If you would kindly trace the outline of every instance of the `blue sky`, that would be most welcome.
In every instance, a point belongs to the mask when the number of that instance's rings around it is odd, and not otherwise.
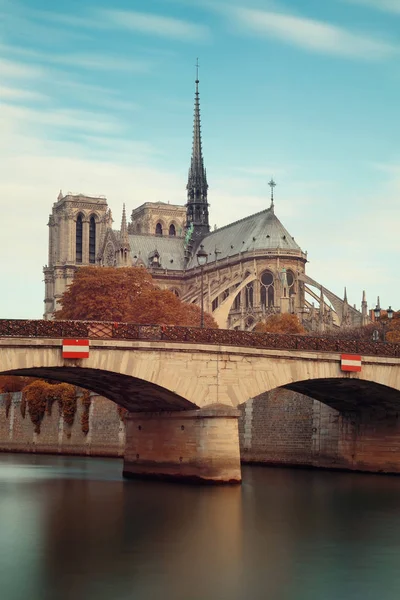
[[[307,273],[340,296],[347,285],[349,301],[359,306],[364,288],[371,308],[380,294],[382,306],[400,308],[399,254],[400,192],[400,0],[273,0],[133,0],[97,1],[0,0],[0,193],[2,212],[0,318],[41,317],[44,292],[42,268],[47,261],[47,219],[59,191],[106,196],[118,228],[124,201],[129,211],[147,200],[185,204],[185,188],[190,156],[196,56],[200,63],[200,91],[205,161],[208,175],[211,222],[220,226],[269,206],[269,177],[276,178],[276,214],[310,258]]]

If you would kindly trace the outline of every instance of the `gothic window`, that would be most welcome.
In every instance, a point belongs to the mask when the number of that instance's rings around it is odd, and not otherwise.
[[[234,300],[233,307],[234,310],[240,310],[241,304],[241,292],[239,292],[236,296]]]
[[[176,229],[174,224],[170,224],[169,231],[169,236],[174,237],[176,236]]]
[[[246,308],[252,308],[254,305],[254,286],[253,282],[251,282],[246,285],[245,290],[245,302]]]
[[[218,297],[216,298],[212,301],[212,311],[215,311],[218,307]]]
[[[273,307],[275,303],[274,300],[274,279],[273,275],[270,271],[266,271],[261,275],[260,294],[260,300],[261,306],[265,308],[269,307]]]
[[[292,271],[288,270],[286,273],[288,286],[289,290],[289,296],[292,296],[294,293],[295,295],[295,279],[294,275]]]
[[[82,216],[78,215],[76,223],[76,263],[82,263],[82,239],[83,231]]]
[[[156,226],[155,233],[157,235],[163,235],[163,233],[162,226],[160,222],[158,222]]]
[[[95,263],[96,255],[96,226],[95,219],[93,216],[90,218],[89,225],[89,263],[93,264]]]

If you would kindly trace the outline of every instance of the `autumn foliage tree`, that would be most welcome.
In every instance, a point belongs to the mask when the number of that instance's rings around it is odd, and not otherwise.
[[[386,336],[387,341],[394,343],[400,343],[400,311],[398,311],[393,314],[393,317],[390,322],[389,325]]]
[[[0,376],[0,393],[5,393],[10,392],[10,393],[22,391],[26,386],[34,380],[33,378],[24,377],[20,376],[6,375],[2,375],[4,376]]]
[[[121,322],[132,322],[140,324],[156,324],[190,326],[200,326],[200,310],[197,305],[184,303],[171,291],[161,289],[155,285],[151,275],[143,268],[137,267],[112,268],[106,267],[83,267],[78,270],[72,283],[62,297],[60,301],[61,307],[55,314],[55,319],[76,320],[87,320]],[[209,328],[216,328],[217,324],[211,315],[205,312],[205,326]]]
[[[295,314],[290,314],[287,313],[283,314],[272,315],[266,319],[267,320],[256,324],[254,331],[258,333],[271,333],[294,334],[305,334],[306,331]]]

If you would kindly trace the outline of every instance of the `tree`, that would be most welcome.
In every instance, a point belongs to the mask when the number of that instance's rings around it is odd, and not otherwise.
[[[378,331],[378,340],[383,341],[384,328],[386,332],[386,341],[394,343],[400,343],[400,310],[396,314],[395,312],[391,321],[389,321],[385,313],[383,315],[379,320],[369,323],[364,326],[346,328],[341,328],[337,327],[333,329],[324,332],[324,336],[334,337],[338,339],[347,339],[372,341],[374,338],[374,332]]]
[[[284,314],[271,315],[271,316],[267,318],[265,322],[260,322],[256,324],[254,331],[258,333],[273,333],[296,334],[305,334],[306,331],[295,314],[284,313]]]
[[[393,318],[390,322],[388,330],[386,336],[387,341],[394,343],[400,343],[400,311],[398,311],[393,314]]]
[[[22,391],[27,385],[34,381],[34,378],[25,377],[21,376],[5,375],[0,377],[0,393],[5,393],[10,392],[10,393]]]
[[[161,289],[155,285],[151,276],[144,268],[138,267],[115,268],[111,267],[83,267],[78,270],[72,283],[63,295],[60,302],[62,308],[55,313],[55,319],[108,321],[117,322],[132,322],[140,324],[155,324],[193,326],[200,326],[200,308],[196,305],[184,303],[171,291]],[[217,325],[212,316],[205,313],[205,326],[216,329]]]

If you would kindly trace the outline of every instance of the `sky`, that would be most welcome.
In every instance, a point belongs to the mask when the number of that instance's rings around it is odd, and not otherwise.
[[[42,267],[47,263],[48,217],[60,191],[106,197],[119,229],[123,202],[128,212],[148,200],[184,204],[191,147],[196,58],[200,65],[200,95],[204,159],[208,177],[211,226],[221,226],[270,206],[269,179],[275,177],[275,213],[308,256],[307,274],[341,297],[346,285],[350,303],[359,306],[364,289],[371,309],[380,295],[382,308],[400,309],[399,255],[400,251],[400,0],[136,0],[87,0],[60,2],[45,0],[0,0],[0,201],[1,205],[0,318],[42,318],[44,289]]]

